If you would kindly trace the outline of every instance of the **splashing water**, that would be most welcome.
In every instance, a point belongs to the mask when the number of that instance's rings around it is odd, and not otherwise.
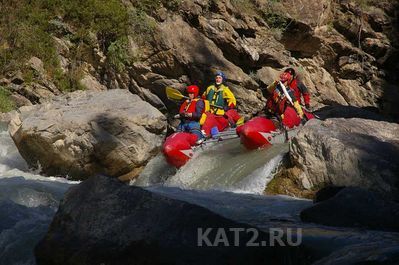
[[[216,144],[216,145],[197,151],[192,159],[184,166],[177,171],[166,164],[165,160],[159,155],[151,161],[143,172],[136,181],[131,184],[142,186],[148,186],[161,183],[166,186],[175,187],[186,189],[209,190],[216,190],[259,194],[263,193],[266,186],[273,176],[273,172],[282,159],[284,154],[288,151],[288,144],[274,145],[263,149],[252,151],[248,151],[240,144],[238,139],[234,139]]]
[[[8,133],[5,124],[0,124],[0,264],[15,265],[31,265],[35,264],[33,249],[36,244],[44,235],[58,207],[59,202],[65,192],[69,187],[78,182],[72,182],[62,178],[46,177],[30,172],[26,163],[20,155],[14,143]]]

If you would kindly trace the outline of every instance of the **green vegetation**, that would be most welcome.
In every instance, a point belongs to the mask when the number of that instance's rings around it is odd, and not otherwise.
[[[10,98],[10,92],[8,91],[4,88],[0,86],[0,112],[8,112],[16,108],[14,101]]]
[[[36,56],[42,59],[48,69],[58,66],[58,61],[56,57],[55,49],[51,37],[48,32],[48,27],[49,13],[42,9],[40,5],[36,2],[18,1],[7,1],[7,4],[2,3],[0,7],[0,59],[0,69],[3,73],[6,71],[11,71],[22,68],[24,62],[32,56]]]
[[[127,50],[128,42],[127,38],[121,38],[113,42],[112,42],[108,48],[108,60],[110,64],[114,66],[117,71],[121,71],[124,70],[126,64],[129,64],[130,62],[131,57],[129,55]]]
[[[131,0],[131,1],[133,5],[137,10],[142,11],[148,14],[152,14],[162,6],[168,9],[173,11],[177,11],[182,1],[183,0]]]
[[[70,91],[84,88],[77,82],[82,73],[81,65],[82,55],[81,47],[87,47],[84,56],[93,58],[93,51],[96,46],[104,53],[115,70],[120,71],[124,69],[124,65],[130,63],[131,59],[127,51],[127,36],[133,34],[137,40],[144,41],[151,36],[156,24],[145,15],[145,11],[149,11],[154,4],[163,4],[170,8],[175,8],[180,4],[180,0],[168,1],[137,1],[138,9],[128,10],[120,0],[87,0],[83,1],[73,0],[37,0],[33,1],[25,0],[12,0],[0,3],[0,75],[12,71],[21,70],[26,82],[31,82],[35,80],[35,74],[24,64],[34,55],[42,60],[47,73],[61,90]],[[68,38],[74,45],[71,49],[69,57],[72,67],[66,73],[62,72],[55,44],[52,36],[58,34]],[[57,24],[63,26],[63,22],[71,26],[73,32],[65,36],[68,32],[57,33]]]
[[[289,24],[291,20],[285,13],[285,9],[280,0],[254,1],[256,0],[231,0],[231,2],[240,12],[253,15],[257,15],[261,16],[271,29],[273,31],[277,33],[284,31]]]
[[[132,29],[132,36],[136,39],[134,40],[142,44],[149,40],[153,34],[156,26],[155,21],[149,18],[143,10],[137,9],[135,9],[130,12],[131,27]]]
[[[373,0],[354,0],[355,3],[363,9],[370,7],[373,3]]]
[[[118,39],[127,35],[129,27],[129,13],[120,0],[87,0],[83,1],[71,0],[67,1],[61,0],[41,0],[48,3],[47,6],[53,9],[53,14],[61,14],[65,21],[70,24],[79,29],[79,34],[83,41],[90,32],[95,34],[101,45],[105,48]]]
[[[279,0],[269,0],[265,6],[261,9],[261,13],[262,17],[265,21],[272,29],[276,29],[283,30],[287,27],[290,21],[290,19],[284,13],[284,8],[280,2]]]
[[[250,0],[231,0],[231,2],[239,11],[243,13],[255,15],[257,12],[257,10],[255,2]]]

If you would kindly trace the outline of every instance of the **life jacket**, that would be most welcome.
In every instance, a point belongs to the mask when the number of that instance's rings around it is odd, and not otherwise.
[[[219,87],[219,89],[213,85],[211,86],[210,87],[208,92],[206,98],[210,103],[210,104],[223,107],[225,106],[225,101],[223,97],[223,92],[225,88],[225,87],[222,83]],[[224,115],[224,109],[213,107],[211,107],[210,110],[211,113],[218,115]]]
[[[203,98],[209,100],[211,104],[216,106],[211,106],[211,113],[215,114],[219,116],[223,116],[225,113],[225,108],[227,105],[229,109],[235,108],[236,106],[236,99],[234,95],[230,89],[226,86],[223,84],[221,84],[217,87],[214,85],[209,86],[203,95]],[[214,107],[217,106],[219,107]]]
[[[272,94],[272,100],[274,103],[274,110],[278,112],[279,114],[283,114],[289,102],[287,102],[288,100],[284,93],[281,89],[280,86],[276,86]]]
[[[199,100],[203,100],[200,98],[196,98],[192,100],[191,101],[187,100],[184,101],[180,108],[179,113],[185,112],[188,113],[195,113],[196,111],[196,105]],[[200,119],[199,122],[201,126],[205,121],[206,117],[206,116],[205,112],[209,111],[209,102],[206,100],[204,100],[204,109],[202,110],[202,114]],[[190,120],[192,120],[192,118],[187,118]]]

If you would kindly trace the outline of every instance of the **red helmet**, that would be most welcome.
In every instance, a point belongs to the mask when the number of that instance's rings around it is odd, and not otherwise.
[[[191,86],[187,86],[186,91],[188,93],[193,93],[195,98],[196,97],[197,97],[199,93],[199,87],[195,85],[189,85]]]
[[[284,83],[285,82],[291,80],[292,76],[289,72],[283,72],[280,76],[280,81]]]

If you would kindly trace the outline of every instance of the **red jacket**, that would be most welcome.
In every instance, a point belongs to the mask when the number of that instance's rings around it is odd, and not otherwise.
[[[310,104],[310,95],[306,86],[301,82],[294,78],[290,84],[289,83],[289,87],[294,91],[295,98],[300,102],[298,103],[302,104],[302,98],[303,96],[305,106]]]

